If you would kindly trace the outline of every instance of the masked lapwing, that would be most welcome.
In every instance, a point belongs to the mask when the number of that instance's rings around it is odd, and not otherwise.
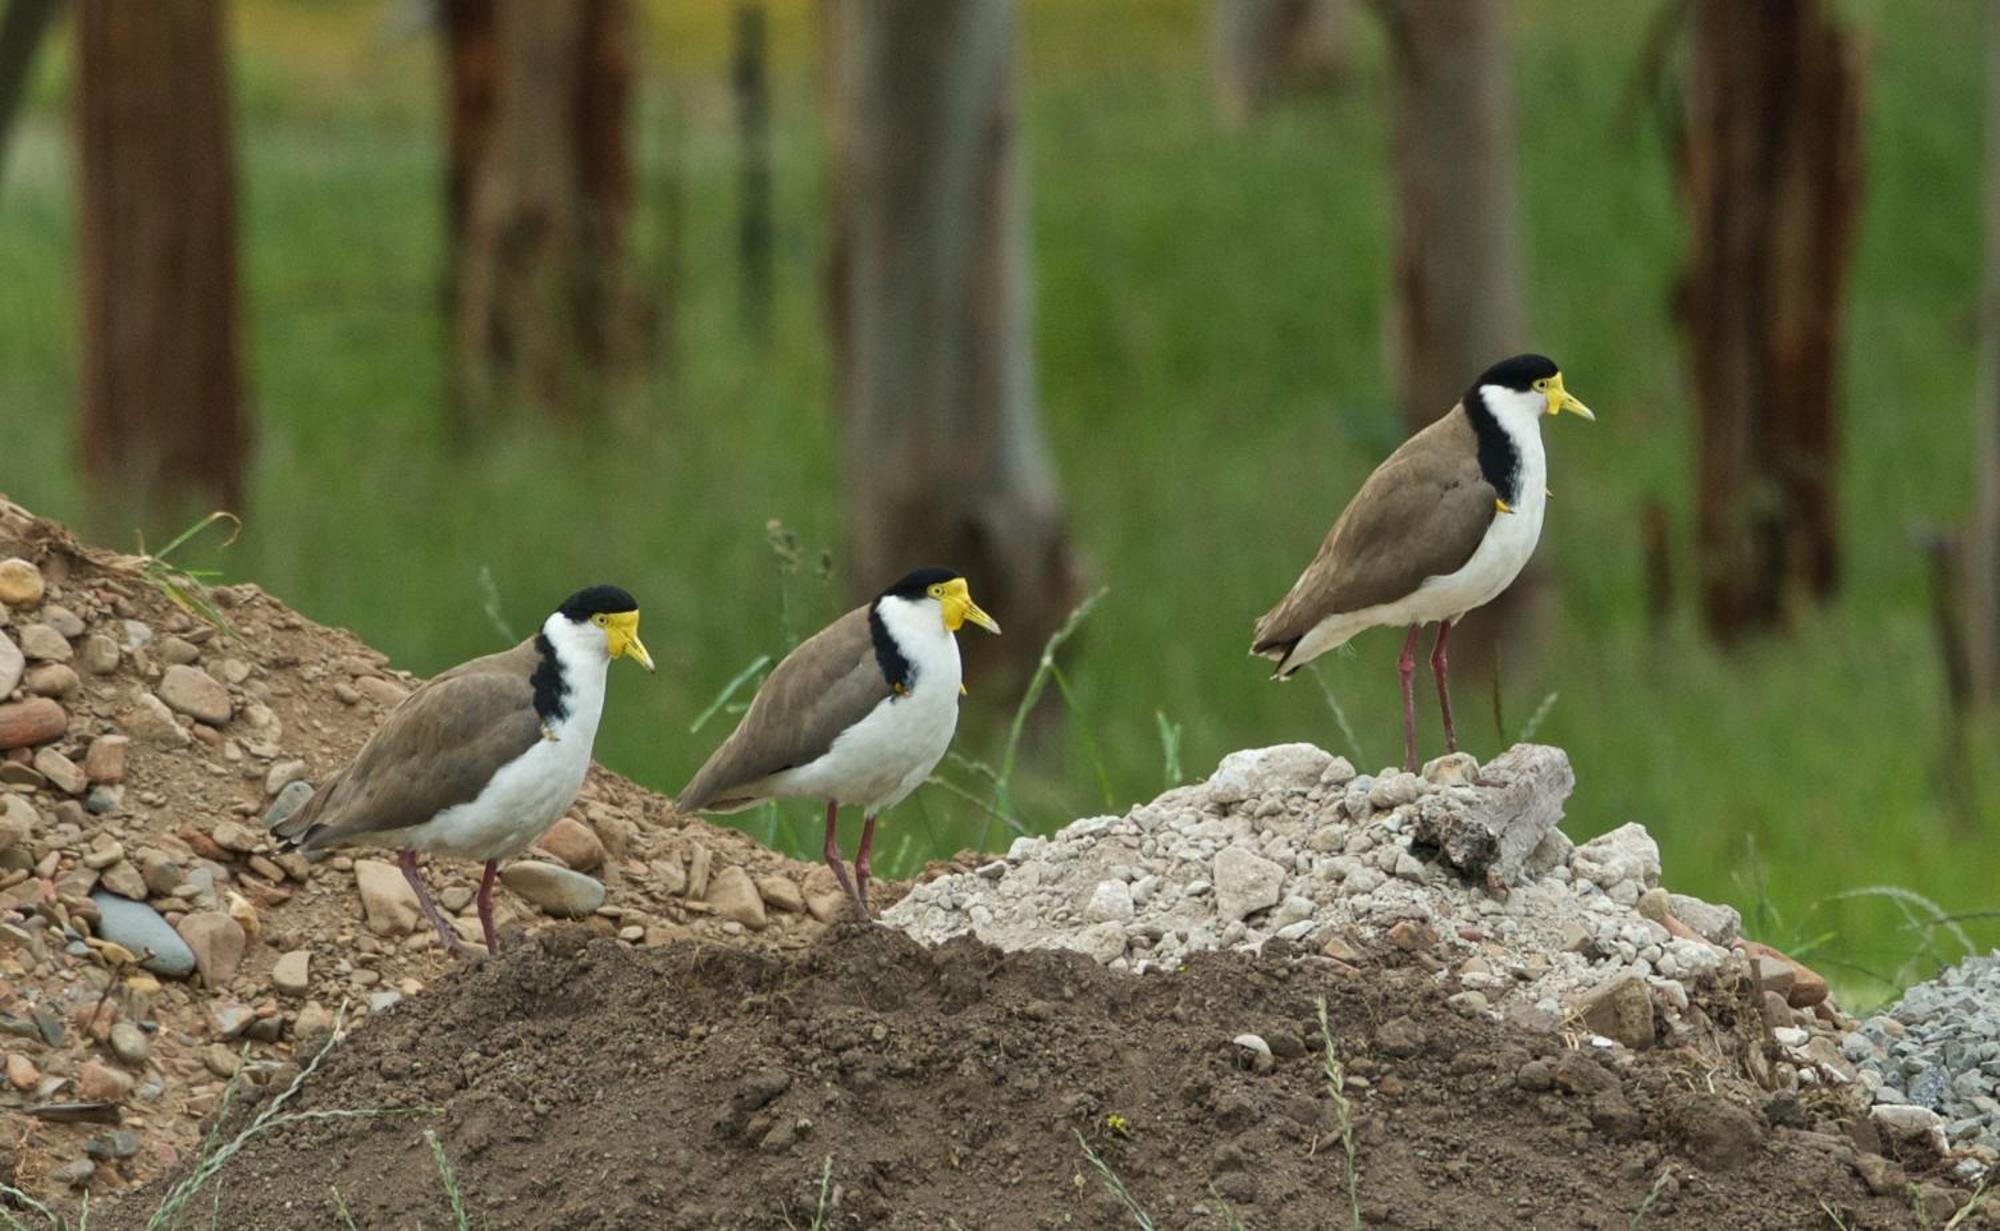
[[[1251,653],[1274,659],[1281,679],[1370,626],[1408,626],[1398,668],[1402,693],[1406,769],[1417,769],[1413,676],[1420,627],[1433,621],[1440,625],[1431,658],[1448,752],[1457,750],[1448,689],[1447,639],[1455,621],[1495,598],[1513,582],[1533,553],[1541,532],[1547,501],[1547,466],[1539,419],[1566,410],[1591,420],[1593,413],[1564,387],[1562,375],[1551,359],[1531,354],[1506,359],[1485,371],[1447,414],[1409,439],[1372,473],[1339,517],[1314,559],[1283,600],[1258,621]]]
[[[767,677],[737,728],[699,770],[675,802],[681,811],[733,812],[779,797],[825,800],[824,858],[862,920],[870,917],[866,899],[870,851],[877,815],[909,795],[942,759],[955,730],[963,687],[956,632],[968,621],[998,635],[1001,626],[974,603],[965,580],[950,570],[931,568],[910,573],[869,603],[841,617],[792,651]],[[864,818],[852,881],[842,864],[835,829],[838,808],[859,806]]]
[[[638,635],[639,613],[633,597],[617,587],[599,586],[576,592],[548,617],[534,636],[509,650],[469,661],[430,679],[394,708],[350,765],[338,772],[273,832],[314,859],[347,845],[397,849],[402,870],[443,942],[455,955],[468,952],[427,891],[418,873],[418,852],[485,862],[476,904],[487,950],[497,951],[491,896],[500,861],[517,854],[545,833],[573,802],[589,768],[611,660],[629,656],[650,671],[655,667]]]

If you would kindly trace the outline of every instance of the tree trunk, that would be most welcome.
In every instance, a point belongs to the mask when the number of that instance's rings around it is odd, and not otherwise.
[[[741,311],[745,331],[760,344],[768,341],[771,304],[774,225],[773,220],[770,112],[767,61],[766,13],[762,3],[741,3],[736,11],[734,80],[738,113],[740,165],[739,252]]]
[[[1679,173],[1690,224],[1690,254],[1677,294],[1697,412],[1697,558],[1703,621],[1726,643],[1746,633],[1785,625],[1801,603],[1829,595],[1838,583],[1836,377],[1844,285],[1859,194],[1862,73],[1856,45],[1818,0],[1696,0],[1692,10],[1692,61],[1687,126],[1679,142]]]
[[[1395,206],[1391,303],[1385,315],[1385,342],[1394,393],[1408,432],[1416,432],[1450,410],[1477,376],[1494,362],[1528,349],[1523,238],[1516,181],[1508,4],[1501,0],[1375,0],[1386,28],[1390,53],[1391,164]],[[1503,660],[1530,667],[1548,604],[1545,568],[1533,561],[1509,589],[1453,632],[1450,645],[1456,672],[1496,699]]]
[[[84,0],[77,13],[82,342],[82,457],[85,473],[100,493],[166,513],[196,496],[240,508],[251,431],[241,397],[236,328],[235,206],[222,9],[218,0]]]
[[[1387,27],[1391,56],[1392,168],[1396,207],[1392,281],[1395,299],[1386,319],[1394,391],[1408,429],[1414,432],[1447,412],[1479,373],[1496,361],[1527,349],[1523,243],[1516,182],[1511,63],[1506,30],[1510,6],[1502,0],[1376,0]]]
[[[1987,705],[2000,704],[2000,2],[1988,5],[1988,89],[1986,127],[1986,256],[1982,302],[1982,365],[1975,459],[1979,475],[1979,498],[1973,526],[1966,537],[1965,629],[1974,694]]]
[[[61,0],[7,0],[4,15],[0,15],[0,178],[4,178],[9,139],[31,76],[37,53],[61,6]]]
[[[959,569],[1009,634],[989,646],[973,638],[969,653],[1030,663],[1076,597],[1079,581],[1053,469],[1038,421],[1031,379],[1027,245],[1016,113],[1013,0],[831,0],[826,9],[832,125],[830,314],[835,351],[850,588],[869,595],[911,568],[936,564]]]
[[[632,194],[626,132],[631,86],[631,11],[627,0],[544,3],[540,0],[446,0],[449,91],[448,224],[450,228],[451,399],[456,429],[469,436],[512,404],[532,404],[563,418],[581,418],[595,406],[603,375],[624,353],[622,256]]]
[[[1212,21],[1214,82],[1219,106],[1230,121],[1241,124],[1254,116],[1287,84],[1306,88],[1333,83],[1345,73],[1349,50],[1349,26],[1352,0],[1215,0]]]

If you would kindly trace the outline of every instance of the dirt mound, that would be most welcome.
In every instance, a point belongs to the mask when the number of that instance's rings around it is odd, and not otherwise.
[[[450,965],[392,873],[386,912],[365,922],[355,866],[368,850],[315,865],[277,851],[264,831],[269,812],[344,764],[415,680],[347,632],[314,624],[248,584],[212,591],[217,626],[169,598],[157,567],[83,546],[58,526],[0,499],[0,1051],[6,1052],[0,1180],[45,1197],[89,1186],[100,1198],[184,1161],[232,1072],[262,1082],[291,1062],[296,1035],[325,1025],[344,999],[361,1015],[423,989]],[[564,826],[559,855],[603,882],[607,895],[587,926],[631,945],[659,945],[693,936],[734,944],[804,946],[823,926],[808,910],[845,911],[829,874],[788,862],[742,835],[674,814],[664,799],[597,768]],[[447,908],[468,914],[477,868],[431,860],[428,877]],[[549,923],[533,904],[502,889],[503,932]]]
[[[1356,1202],[1367,1225],[1416,1228],[1873,1227],[1915,1225],[1910,1196],[1880,1175],[1874,1196],[1855,1170],[1868,1164],[1812,1100],[1776,1100],[1676,1053],[1601,1052],[1552,1032],[1523,1032],[1453,1011],[1422,965],[1349,967],[1275,943],[1264,955],[1195,954],[1176,975],[1133,978],[1067,952],[1002,953],[966,937],[929,950],[888,929],[841,926],[806,952],[750,952],[691,942],[638,952],[571,930],[550,931],[367,1022],[334,1048],[294,1105],[318,1113],[419,1106],[435,1113],[299,1121],[252,1140],[223,1175],[218,1226],[337,1225],[336,1195],[360,1227],[452,1226],[453,1215],[424,1131],[435,1130],[473,1226],[589,1228],[893,1227],[1034,1228],[1133,1225],[1084,1154],[1086,1141],[1159,1227],[1225,1227],[1224,1203],[1246,1227],[1302,1229],[1349,1225],[1341,1116],[1326,1080],[1315,1001],[1324,998],[1353,1120]],[[223,1133],[241,1129],[259,1108],[234,1109]]]

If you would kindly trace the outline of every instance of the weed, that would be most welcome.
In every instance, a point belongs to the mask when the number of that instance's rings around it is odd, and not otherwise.
[[[423,1135],[438,1171],[459,1231],[469,1231],[469,1222],[455,1176],[440,1140],[435,1130],[426,1128]]]
[[[1208,1191],[1221,1208],[1225,1231],[1247,1231],[1244,1222],[1218,1190],[1211,1184]]]
[[[172,554],[209,527],[223,521],[233,524],[229,536],[219,545],[226,548],[234,543],[243,525],[236,515],[218,510],[209,514],[186,529],[156,553],[147,553],[141,537],[135,565],[142,578],[171,602],[208,623],[217,630],[233,637],[237,635],[212,599],[206,579],[217,576],[216,572],[187,570],[168,562]]]
[[[1661,1193],[1672,1178],[1672,1166],[1662,1166],[1660,1173],[1628,1222],[1628,1231],[1635,1231],[1646,1219],[1650,1214]]]
[[[1162,751],[1164,789],[1171,789],[1181,784],[1185,779],[1181,752],[1184,731],[1183,724],[1169,721],[1164,711],[1155,710],[1156,724]]]
[[[766,654],[757,657],[728,681],[707,706],[694,720],[688,728],[690,734],[698,733],[714,715],[729,705],[735,694],[752,681],[758,678],[772,662],[772,655]]]
[[[510,644],[520,640],[502,613],[502,598],[490,565],[481,564],[476,577],[481,595],[484,614],[502,639]]]
[[[1345,1158],[1345,1178],[1352,1226],[1358,1231],[1362,1224],[1358,1201],[1357,1151],[1354,1137],[1352,1107],[1344,1092],[1345,1073],[1335,1052],[1326,1001],[1316,997],[1315,1006],[1323,1044],[1323,1071],[1336,1116]]]
[[[1051,676],[1056,671],[1055,654],[1108,592],[1108,588],[1099,588],[1070,611],[1062,624],[1046,642],[1036,668],[1014,712],[998,770],[991,773],[993,799],[987,820],[982,826],[975,848],[985,849],[992,816],[1017,817],[1012,788],[1012,780],[1018,764],[1020,745],[1029,715],[1039,701]],[[1080,719],[1066,685],[1059,685],[1066,705]],[[1104,778],[1101,760],[1098,765],[1101,782]]]
[[[1821,1210],[1832,1224],[1836,1231],[1851,1231],[1851,1227],[1842,1211],[1822,1197],[1818,1203]]]
[[[1993,1174],[1990,1169],[1983,1177],[1965,1204],[1957,1210],[1944,1226],[1943,1231],[1955,1231],[1983,1205],[1988,1195],[1988,1188]]]
[[[1317,663],[1308,663],[1307,670],[1313,675],[1340,730],[1353,763],[1362,768],[1372,764],[1364,751],[1345,710]]]
[[[1542,700],[1523,725],[1516,742],[1524,743],[1531,742],[1553,709],[1560,696],[1559,692],[1551,691]]]
[[[832,1157],[830,1154],[824,1157],[819,1183],[819,1188],[815,1210],[806,1231],[823,1231],[829,1198]],[[788,1212],[782,1215],[787,1228],[798,1231]]]
[[[1141,1231],[1155,1231],[1155,1225],[1126,1187],[1122,1180],[1093,1148],[1080,1132],[1073,1131],[1087,1160],[1099,1176],[1105,1186],[1125,1208]]]
[[[345,1231],[358,1231],[358,1227],[351,1213],[348,1209],[337,1187],[330,1185],[329,1190],[337,1217]]]

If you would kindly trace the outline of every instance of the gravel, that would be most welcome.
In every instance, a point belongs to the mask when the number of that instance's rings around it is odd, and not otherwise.
[[[1080,819],[1048,838],[1018,838],[1004,859],[919,886],[883,915],[885,922],[931,944],[968,931],[1003,949],[1068,948],[1134,973],[1174,970],[1195,950],[1258,950],[1275,939],[1341,956],[1378,943],[1433,955],[1462,996],[1461,1010],[1553,1027],[1617,988],[1616,1034],[1627,1046],[1651,1046],[1649,999],[1672,1038],[1692,985],[1717,976],[1733,955],[1695,932],[1732,935],[1738,922],[1730,909],[1656,892],[1646,908],[1700,918],[1700,926],[1674,931],[1636,906],[1660,879],[1659,849],[1641,825],[1628,824],[1576,847],[1556,828],[1574,778],[1560,749],[1519,745],[1481,770],[1463,755],[1434,761],[1423,774],[1358,775],[1347,761],[1308,744],[1291,744],[1230,754],[1206,782],[1177,788],[1124,814]]]
[[[1969,959],[1928,982],[1909,988],[1898,1002],[1865,1021],[1842,1040],[1842,1053],[1864,1072],[1863,1082],[1872,1085],[1877,1118],[1893,1124],[1930,1123],[1904,1107],[1934,1113],[1946,1139],[1954,1145],[1974,1144],[2000,1151],[2000,952]]]

